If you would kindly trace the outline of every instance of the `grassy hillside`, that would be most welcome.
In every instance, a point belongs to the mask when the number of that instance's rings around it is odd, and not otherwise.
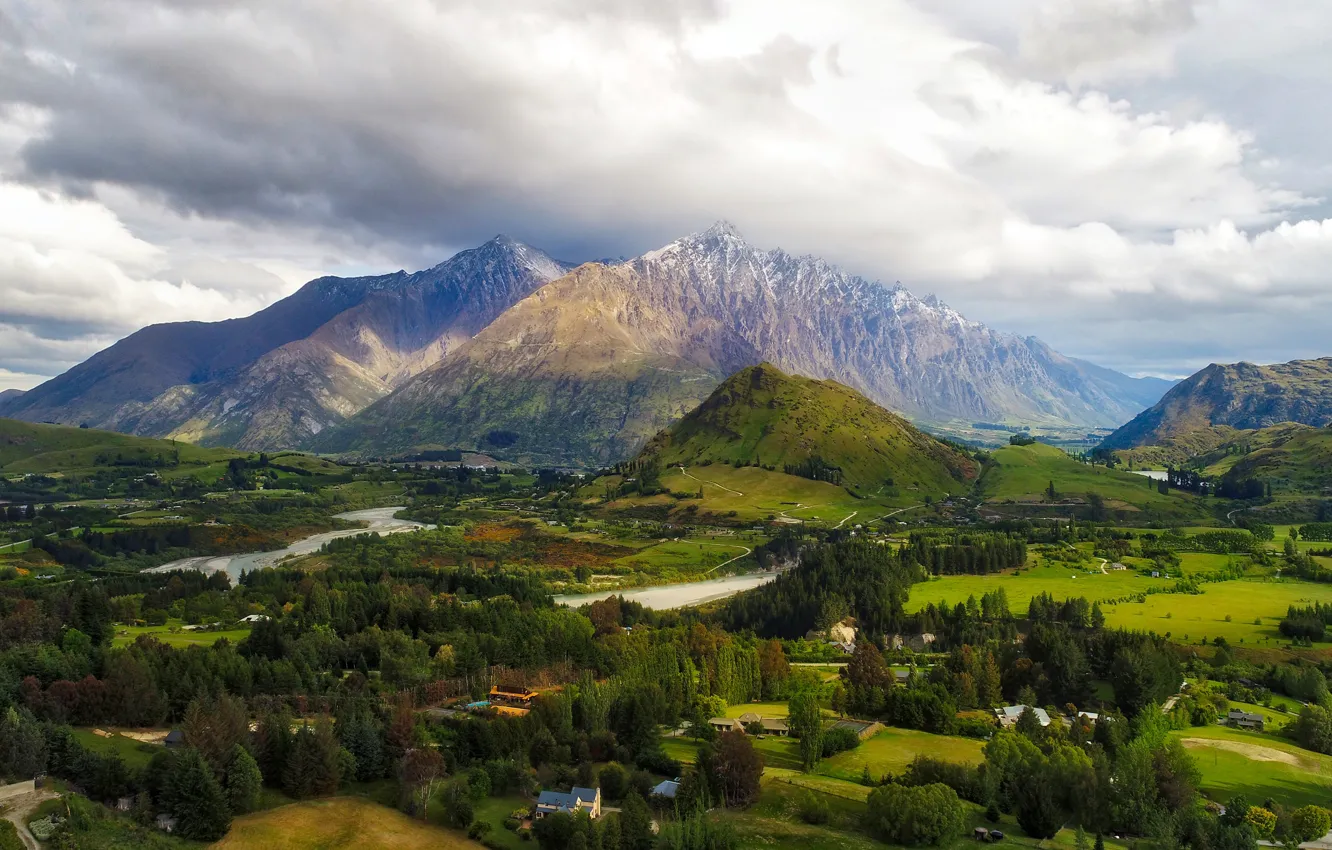
[[[657,461],[662,468],[720,465],[757,466],[839,484],[858,496],[872,496],[895,490],[912,490],[931,495],[961,491],[977,474],[977,465],[964,454],[913,427],[909,423],[841,384],[786,374],[768,363],[740,370],[720,385],[706,400],[676,424],[651,439],[639,459]]]
[[[1107,508],[1118,511],[1149,512],[1163,519],[1181,519],[1204,516],[1205,511],[1194,497],[1175,490],[1167,495],[1160,494],[1151,480],[1134,474],[1083,463],[1057,448],[1040,443],[1025,446],[1007,446],[993,452],[979,482],[979,492],[986,501],[993,503],[1006,502],[1031,505],[1049,503],[1047,491],[1052,482],[1055,490],[1055,504],[1063,503],[1073,505],[1086,502],[1088,494],[1096,494],[1104,500]]]
[[[220,850],[315,850],[319,848],[345,848],[349,850],[390,847],[412,850],[423,848],[434,850],[479,850],[482,846],[458,833],[412,819],[398,811],[368,800],[350,797],[302,802],[236,818],[228,835],[221,841],[211,846]]]
[[[204,448],[181,442],[140,437],[100,430],[31,423],[8,419],[0,419],[0,472],[8,473],[65,472],[115,465],[119,462],[130,464],[152,460],[161,456],[166,463],[205,464],[225,461],[244,454],[230,449]]]

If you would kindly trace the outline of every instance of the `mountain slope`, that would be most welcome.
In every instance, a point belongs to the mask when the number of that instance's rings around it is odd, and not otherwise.
[[[324,434],[308,445],[322,450],[389,453],[426,445],[507,449],[513,459],[573,464],[600,463],[627,458],[661,428],[703,400],[729,373],[766,360],[785,371],[838,381],[922,423],[989,421],[1105,427],[1120,423],[1137,412],[1152,386],[1058,355],[1038,340],[998,333],[966,318],[934,299],[919,299],[899,286],[891,289],[844,273],[820,259],[755,249],[724,223],[613,267],[589,263],[514,305],[489,328],[331,434]]]
[[[647,444],[639,459],[656,461],[663,467],[709,465],[717,462],[741,466],[759,465],[843,484],[854,492],[872,495],[888,486],[922,489],[929,493],[946,492],[976,477],[978,469],[972,459],[911,426],[908,422],[839,383],[788,375],[767,362],[740,370],[717,387],[704,402]]]
[[[426,271],[351,279],[325,278],[313,281],[293,295],[248,318],[216,323],[181,323],[147,327],[5,406],[8,415],[30,420],[47,420],[252,449],[289,447],[357,412],[485,327],[512,304],[567,269],[533,248],[502,236]]]
[[[1332,357],[1264,366],[1247,363],[1228,365],[1211,364],[1170,390],[1160,401],[1114,432],[1103,444],[1103,448],[1115,450],[1147,446],[1186,446],[1190,456],[1210,451],[1232,437],[1231,429],[1255,430],[1290,421],[1320,428],[1332,421]]]
[[[192,445],[98,430],[32,423],[0,418],[0,472],[11,473],[44,472],[62,472],[110,465],[118,461],[159,458],[187,463],[224,461],[242,454],[230,450],[204,448]]]
[[[26,393],[22,390],[16,389],[7,389],[0,392],[0,410],[3,410],[6,404],[15,402]]]

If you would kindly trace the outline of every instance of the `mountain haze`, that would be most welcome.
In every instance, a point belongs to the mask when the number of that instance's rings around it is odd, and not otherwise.
[[[252,449],[291,447],[361,410],[471,337],[514,303],[568,268],[535,249],[502,236],[425,271],[356,278],[321,278],[251,317],[214,323],[176,323],[146,327],[62,375],[5,404],[6,415],[34,421],[49,421]]]
[[[1059,355],[1038,340],[1000,333],[968,320],[936,299],[919,299],[900,286],[889,288],[846,273],[818,258],[754,249],[729,224],[723,223],[616,266],[588,263],[518,302],[487,329],[333,432],[320,435],[308,445],[319,450],[391,453],[425,445],[506,450],[516,460],[576,464],[609,462],[631,456],[655,433],[704,400],[730,373],[765,360],[787,372],[835,380],[920,423],[990,421],[1108,428],[1131,417],[1162,388],[1153,381],[1130,378]]]
[[[786,374],[767,362],[740,370],[717,387],[707,399],[678,422],[649,441],[639,459],[655,459],[663,467],[727,463],[741,466],[760,465],[780,471],[798,468],[828,467],[837,470],[836,480],[854,492],[872,496],[887,487],[916,488],[931,493],[947,492],[975,478],[979,469],[973,460],[835,381],[820,381]]]
[[[1231,438],[1234,430],[1258,430],[1289,421],[1320,428],[1332,421],[1332,357],[1263,366],[1245,362],[1229,365],[1212,364],[1172,388],[1155,404],[1113,433],[1103,444],[1103,448],[1119,450],[1145,446],[1184,446],[1190,456],[1207,452]]]

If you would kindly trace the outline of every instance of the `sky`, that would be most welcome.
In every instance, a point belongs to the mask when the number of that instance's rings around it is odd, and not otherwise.
[[[427,267],[502,232],[570,261],[639,254],[725,218],[757,246],[819,255],[865,277],[938,295],[969,317],[1133,375],[1183,376],[1210,362],[1270,362],[1332,354],[1332,143],[1332,4],[1293,0],[592,0],[98,0],[0,0],[0,389],[32,387],[148,323],[248,315],[322,274],[357,274]]]

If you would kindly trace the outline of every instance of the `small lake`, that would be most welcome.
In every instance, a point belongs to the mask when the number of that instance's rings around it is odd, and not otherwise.
[[[338,519],[366,523],[366,527],[323,532],[295,541],[283,550],[232,555],[193,557],[179,560],[147,570],[147,572],[164,572],[193,569],[209,574],[224,571],[230,576],[233,586],[237,584],[243,572],[273,567],[283,558],[317,552],[325,542],[366,533],[391,534],[433,528],[435,526],[393,517],[395,513],[404,509],[400,506],[346,512],[335,515]]]
[[[1139,475],[1150,478],[1154,480],[1161,481],[1168,480],[1168,472],[1161,470],[1130,470],[1131,474]]]
[[[696,605],[729,597],[762,585],[775,579],[779,573],[765,572],[732,576],[695,582],[618,590],[599,591],[593,593],[553,596],[555,603],[577,607],[618,595],[652,609],[665,610]]]

